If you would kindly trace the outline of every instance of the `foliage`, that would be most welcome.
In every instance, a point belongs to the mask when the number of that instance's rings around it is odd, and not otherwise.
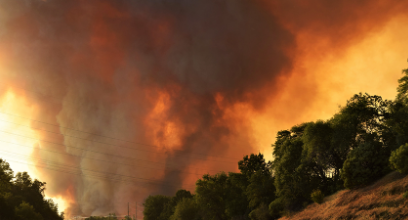
[[[182,189],[181,189],[176,192],[175,196],[171,197],[170,196],[170,200],[164,204],[163,210],[161,213],[161,218],[165,219],[169,219],[173,214],[175,209],[178,202],[184,198],[191,198],[193,197],[191,193],[189,191]]]
[[[170,217],[170,220],[194,220],[199,219],[199,211],[200,211],[199,207],[196,203],[194,199],[190,198],[183,198],[178,202],[176,207],[175,208],[174,214]]]
[[[404,200],[405,199],[408,199],[408,191],[406,191],[403,195]]]
[[[408,89],[408,69],[405,69],[401,72],[406,75],[403,76],[403,77],[398,80],[399,85],[397,89],[398,94],[397,96],[397,100],[402,100],[407,99]]]
[[[0,195],[4,195],[5,193],[9,191],[12,184],[13,175],[13,171],[12,170],[7,162],[0,158]]]
[[[408,174],[408,143],[403,145],[402,145],[397,149],[391,153],[391,156],[389,160],[392,167],[392,168],[397,170],[401,173],[406,174]]]
[[[33,207],[33,206],[25,202],[22,202],[19,206],[15,208],[15,211],[17,219],[26,220],[28,219],[33,220],[43,220],[43,216],[42,218],[41,214],[37,213]]]
[[[274,152],[275,158],[273,166],[274,168],[274,184],[276,188],[276,196],[280,198],[280,203],[286,211],[290,212],[300,209],[305,201],[309,201],[312,189],[318,184],[319,180],[318,176],[312,175],[313,170],[309,162],[303,160],[303,143],[302,138],[305,128],[308,124],[305,123],[301,125],[292,127],[291,131],[282,131],[278,132],[278,137],[275,146]]]
[[[261,171],[257,171],[257,172],[253,174],[250,180],[250,184],[248,186],[246,190],[246,194],[248,198],[249,202],[249,207],[251,208],[255,208],[261,205],[262,204],[268,204],[274,200],[275,198],[275,194],[274,179],[271,175],[267,175],[263,172]]]
[[[109,213],[108,216],[104,217],[96,216],[91,216],[87,218],[84,219],[87,220],[118,220],[118,218],[115,213]],[[126,215],[125,220],[129,218]]]
[[[311,198],[313,202],[314,201],[316,203],[320,204],[322,203],[324,198],[324,194],[320,191],[322,190],[316,189],[318,190],[314,190],[311,194]]]
[[[219,220],[228,219],[228,218],[225,212],[226,204],[225,202],[227,197],[228,176],[224,173],[219,173],[213,176],[206,174],[200,179],[196,182],[196,193],[197,204],[200,206],[204,213],[203,218],[204,220],[217,219]]]
[[[398,92],[396,100],[390,103],[388,107],[389,111],[389,116],[386,122],[387,125],[392,132],[392,135],[394,135],[394,148],[391,150],[394,150],[402,145],[408,143],[408,99],[407,95],[408,81],[408,69],[406,69],[402,71],[404,76],[398,80],[399,84],[397,91]]]
[[[304,145],[303,150],[303,158],[304,162],[309,168],[314,177],[318,178],[319,185],[318,188],[322,189],[325,193],[330,194],[342,188],[342,182],[340,178],[340,171],[342,167],[350,148],[344,141],[339,144],[335,138],[344,137],[344,133],[341,134],[345,125],[342,124],[343,121],[337,118],[324,122],[325,121],[320,121],[308,123],[302,136],[302,140]],[[346,133],[345,137],[349,136]],[[348,137],[351,139],[352,136]]]
[[[273,219],[269,212],[268,206],[267,206],[263,203],[260,205],[249,214],[250,219],[253,220],[269,220]]]
[[[270,175],[270,172],[266,162],[262,154],[260,152],[258,155],[252,154],[248,157],[249,156],[244,156],[243,160],[242,160],[238,162],[238,166],[242,174],[246,176],[249,181],[255,172],[260,172],[265,175]]]
[[[144,220],[165,220],[169,219],[168,213],[162,211],[166,210],[165,209],[167,204],[170,203],[171,199],[170,197],[161,195],[156,195],[154,196],[150,196],[145,200],[143,213],[144,215]]]
[[[345,187],[352,189],[358,188],[367,185],[372,182],[378,179],[384,175],[389,172],[388,163],[388,156],[380,142],[373,141],[366,143],[362,144],[357,148],[351,151],[346,161],[345,161],[341,175],[344,181]]]
[[[284,205],[282,199],[283,198],[277,198],[269,204],[269,211],[270,215],[274,218],[276,218],[280,217],[283,213],[284,209]]]
[[[227,190],[225,204],[225,212],[228,217],[234,219],[247,219],[246,217],[250,211],[248,207],[248,198],[245,192],[248,182],[246,176],[241,173],[232,173],[232,172],[228,174],[227,185]]]
[[[18,173],[14,176],[12,170],[7,162],[1,159],[0,160],[0,219],[11,219],[15,220],[24,219],[36,219],[59,220],[64,219],[63,214],[64,213],[58,214],[58,206],[50,199],[45,199],[44,194],[46,183],[38,180],[37,179],[33,180],[31,178],[26,172]]]

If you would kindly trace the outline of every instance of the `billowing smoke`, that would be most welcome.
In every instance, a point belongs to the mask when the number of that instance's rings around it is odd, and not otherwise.
[[[42,177],[48,182],[50,196],[61,196],[72,203],[66,211],[70,215],[97,215],[112,212],[124,213],[128,202],[142,202],[148,195],[158,193],[171,195],[179,188],[194,190],[194,181],[204,173],[213,173],[221,170],[236,171],[237,160],[244,155],[257,151],[247,118],[262,112],[284,94],[287,78],[304,74],[293,71],[303,49],[300,36],[328,42],[336,50],[356,41],[396,14],[402,13],[407,4],[399,3],[391,7],[384,1],[358,1],[354,3],[339,0],[335,3],[319,0],[307,4],[302,1],[198,0],[152,0],[146,1],[132,0],[69,0],[0,0],[0,64],[2,81],[17,93],[28,98],[37,109],[32,125],[38,132],[39,140],[32,158],[45,160],[54,170],[41,169],[42,163],[37,164]],[[297,107],[313,101],[313,89],[308,85],[299,83],[305,91],[294,99]],[[82,176],[68,173],[80,169]],[[294,118],[293,109],[287,109]],[[58,167],[52,163],[66,165]]]

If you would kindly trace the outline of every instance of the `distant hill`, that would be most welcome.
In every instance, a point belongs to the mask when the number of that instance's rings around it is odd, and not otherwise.
[[[371,219],[401,219],[408,219],[408,198],[404,198],[403,194],[408,191],[408,175],[404,175],[397,172],[392,172],[373,184],[364,188],[353,190],[343,190],[325,198],[323,203],[319,205],[315,203],[307,206],[305,209],[291,216],[280,218],[280,220],[320,220],[337,219],[341,220],[364,219],[370,220]]]

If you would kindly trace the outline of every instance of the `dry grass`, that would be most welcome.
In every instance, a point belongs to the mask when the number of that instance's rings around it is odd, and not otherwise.
[[[327,220],[331,219],[342,220],[360,219],[365,220],[384,219],[408,219],[408,199],[403,199],[403,193],[408,190],[408,175],[402,175],[397,172],[393,172],[371,185],[361,189],[355,190],[346,190],[340,191],[335,194],[325,198],[323,204],[312,204],[308,206],[302,211],[295,214],[289,217],[284,217],[280,220]]]

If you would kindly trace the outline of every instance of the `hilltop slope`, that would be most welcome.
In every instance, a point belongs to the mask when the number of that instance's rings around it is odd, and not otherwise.
[[[392,172],[373,184],[364,188],[353,190],[343,190],[325,198],[324,202],[321,204],[312,204],[308,206],[303,210],[289,217],[284,217],[279,220],[317,220],[340,219],[344,220],[353,219],[408,219],[408,198],[404,200],[403,196],[404,192],[408,191],[408,175],[404,175],[397,172]]]

